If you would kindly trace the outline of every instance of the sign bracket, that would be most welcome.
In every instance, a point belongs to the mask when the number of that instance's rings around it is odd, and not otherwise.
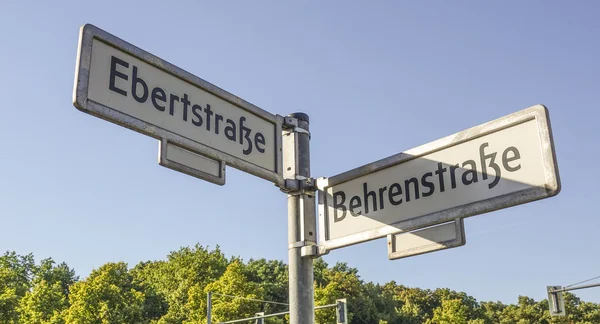
[[[298,174],[295,174],[293,178],[284,178],[283,185],[279,185],[281,191],[289,195],[299,196],[305,194],[315,196],[314,192],[317,190],[315,179]],[[310,132],[307,130],[299,126],[299,119],[288,116],[283,119],[282,128],[283,136],[289,136],[294,133],[297,134],[304,134],[308,135],[310,140]]]
[[[284,136],[286,132],[287,133],[293,132],[305,134],[309,135],[309,140],[311,136],[311,135],[309,131],[306,129],[300,127],[297,118],[291,117],[287,116],[289,117],[285,117],[282,125],[282,129],[284,132]]]

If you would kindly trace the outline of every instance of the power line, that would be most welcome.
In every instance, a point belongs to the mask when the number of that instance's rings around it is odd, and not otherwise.
[[[228,297],[242,299],[258,302],[269,303],[274,304],[283,305],[290,306],[288,305],[290,304],[271,301],[262,300],[249,298],[237,296],[229,295],[225,294],[215,293],[214,292],[211,294],[216,295],[224,296]]]
[[[579,284],[587,282],[600,278],[600,276],[599,276],[589,279],[579,282],[569,285],[564,288],[566,288]]]

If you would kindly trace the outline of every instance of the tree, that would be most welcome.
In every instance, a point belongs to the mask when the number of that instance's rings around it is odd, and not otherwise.
[[[95,270],[82,282],[65,263],[57,264],[50,258],[42,260],[37,267],[31,254],[22,256],[10,251],[0,257],[0,323],[13,324],[90,324],[119,323],[154,324],[206,324],[207,292],[213,292],[213,320],[217,321],[251,317],[257,312],[273,313],[288,311],[288,268],[284,262],[262,259],[245,262],[239,257],[227,259],[217,246],[214,250],[197,245],[192,248],[185,247],[170,253],[166,260],[141,262],[129,271],[126,263],[108,263]],[[525,296],[519,296],[517,304],[504,304],[500,302],[479,302],[465,293],[443,288],[433,290],[407,287],[392,281],[382,285],[361,280],[357,269],[349,267],[346,263],[337,263],[331,267],[319,257],[314,263],[315,306],[334,304],[336,299],[347,298],[349,323],[412,324],[422,323],[433,324],[451,323],[480,324],[600,324],[600,305],[582,301],[572,293],[564,292],[566,317],[550,317],[547,300],[536,301]],[[335,323],[334,307],[315,311],[316,323]],[[284,316],[265,319],[266,324],[283,324],[287,322]],[[266,300],[281,304],[261,302],[254,300]]]
[[[375,323],[379,321],[374,301],[367,297],[367,292],[363,283],[358,276],[356,269],[348,267],[346,263],[337,263],[333,268],[324,270],[322,275],[325,286],[315,286],[315,305],[323,305],[335,303],[335,299],[346,298],[348,305],[348,323]],[[334,309],[316,311],[315,318],[315,323],[335,323],[335,313]]]
[[[243,269],[244,274],[248,280],[257,284],[264,293],[264,300],[269,301],[278,302],[278,304],[272,303],[265,303],[261,305],[260,311],[268,314],[284,312],[289,309],[288,305],[283,305],[280,303],[287,303],[288,299],[288,269],[287,265],[280,261],[262,259],[256,260],[251,259]],[[265,323],[270,324],[282,324],[286,323],[284,316],[280,317],[273,317],[265,319]]]
[[[579,305],[580,313],[581,311],[582,317],[579,323],[586,324],[600,323],[600,305],[594,303],[588,302],[581,302]]]
[[[8,324],[15,323],[19,323],[19,316],[17,311],[17,307],[21,298],[23,298],[32,285],[31,281],[35,270],[35,262],[32,254],[21,256],[12,251],[6,253],[0,257],[0,323],[4,323]]]
[[[56,283],[60,283],[60,286],[63,293],[68,297],[69,293],[69,287],[80,279],[75,274],[74,269],[69,268],[67,264],[63,262],[57,265],[55,261],[50,258],[48,258],[41,261],[40,266],[35,268],[34,275],[33,283],[43,280],[47,282],[52,284]]]
[[[469,319],[469,309],[467,305],[465,305],[461,299],[443,299],[441,305],[434,310],[432,318],[425,323],[430,324],[467,324]]]
[[[19,323],[28,324],[60,324],[65,323],[63,318],[61,312],[68,308],[69,303],[62,289],[60,282],[52,284],[43,279],[36,283],[32,290],[25,295],[21,300],[17,310],[20,316]]]
[[[547,305],[549,304],[541,302],[537,303],[531,298],[524,296],[518,296],[518,305],[510,305],[504,308],[502,314],[502,318],[500,323],[505,324],[513,323],[520,324],[546,324],[550,323],[550,317]]]
[[[326,277],[325,276],[325,272],[326,272],[328,268],[328,264],[322,259],[324,258],[318,258],[314,260],[313,265],[313,271],[314,281],[316,285],[316,287],[324,287],[328,282]]]
[[[398,301],[399,307],[397,308],[398,316],[401,321],[400,323],[415,324],[419,324],[424,323],[433,316],[434,309],[439,306],[439,302],[430,290],[424,290],[417,288],[413,288],[401,287],[397,292],[394,298]]]
[[[197,302],[198,308],[203,311],[198,319],[203,318],[206,313],[206,304],[205,299],[206,293],[211,292],[216,293],[213,298],[212,313],[215,322],[220,321],[239,319],[252,316],[261,310],[261,304],[248,299],[260,300],[264,300],[264,290],[257,283],[249,281],[244,274],[243,265],[239,260],[234,260],[227,268],[223,276],[216,281],[207,285]],[[235,298],[231,296],[241,297],[243,298]]]
[[[196,314],[200,311],[197,306],[206,285],[219,279],[225,271],[229,263],[218,246],[210,252],[208,248],[197,244],[194,248],[184,247],[169,254],[166,261],[159,261],[141,264],[135,268],[136,281],[146,292],[150,292],[153,296],[152,302],[161,306],[153,316],[161,316],[157,323],[161,324],[184,323],[190,319],[191,314]],[[165,313],[162,307],[168,306]],[[145,305],[146,313],[150,309]],[[205,294],[202,300],[206,299]]]
[[[32,280],[33,286],[32,290],[27,292],[24,297],[20,300],[17,310],[20,316],[20,323],[34,324],[57,323],[64,323],[61,314],[69,306],[68,299],[70,286],[79,279],[75,276],[75,272],[64,263],[55,266],[55,262],[49,258],[42,260],[41,265],[33,270],[34,276]]]
[[[504,309],[506,308],[506,305],[500,302],[481,302],[480,304],[482,311],[483,318],[485,319],[487,324],[491,324],[502,323]]]
[[[143,318],[144,300],[144,294],[133,283],[133,279],[124,262],[108,263],[93,271],[87,279],[76,283],[72,285],[69,297],[70,306],[64,313],[64,318],[67,323],[104,324],[117,323],[141,323],[148,322]]]
[[[151,323],[154,323],[161,319],[169,311],[169,305],[164,295],[158,292],[156,288],[146,276],[146,275],[151,274],[156,271],[155,268],[159,266],[161,263],[153,262],[141,262],[129,271],[132,276],[134,286],[138,287],[144,294],[143,317]]]

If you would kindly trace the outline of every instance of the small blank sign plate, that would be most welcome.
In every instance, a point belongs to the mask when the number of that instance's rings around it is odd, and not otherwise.
[[[219,185],[225,185],[225,163],[195,153],[179,146],[177,146],[164,139],[159,142],[159,164],[162,166],[196,177]]]
[[[388,256],[390,260],[398,259],[436,251],[446,249],[462,246],[466,243],[464,231],[464,224],[462,219],[458,219],[454,221],[436,226],[423,229],[407,233],[388,235]]]

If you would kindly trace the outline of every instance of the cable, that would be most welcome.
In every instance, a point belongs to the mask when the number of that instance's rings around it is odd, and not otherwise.
[[[600,278],[600,276],[599,276],[586,280],[572,284],[565,287],[566,288],[579,284],[594,280]]]
[[[227,297],[243,299],[253,301],[267,303],[290,306],[288,305],[290,304],[277,302],[272,301],[268,301],[256,299],[249,298],[237,296],[229,295],[225,294],[215,293],[214,292],[211,294],[216,295],[225,296]]]

